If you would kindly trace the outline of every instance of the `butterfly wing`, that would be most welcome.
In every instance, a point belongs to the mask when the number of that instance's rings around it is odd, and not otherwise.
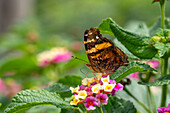
[[[124,65],[124,63],[128,63],[128,58],[126,54],[121,50],[118,47],[114,46],[113,42],[110,40],[106,38],[101,35],[99,30],[95,28],[90,28],[90,30],[86,30],[84,34],[84,42],[87,55],[90,62],[91,63],[86,64],[88,68],[89,68],[95,72],[100,73],[112,73],[116,71],[120,66]]]

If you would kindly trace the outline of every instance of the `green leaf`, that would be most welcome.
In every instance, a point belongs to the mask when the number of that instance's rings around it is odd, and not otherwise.
[[[96,28],[100,29],[100,33],[103,34],[107,34],[113,36],[114,36],[114,34],[110,28],[110,24],[112,21],[113,20],[105,19],[107,20],[103,20],[103,22],[99,25],[100,26]]]
[[[152,68],[147,64],[139,62],[131,62],[127,65],[129,66],[122,66],[120,70],[118,70],[114,73],[110,75],[110,77],[111,79],[116,81],[117,82],[118,82],[130,74],[136,72],[142,72],[147,70],[156,71],[156,70]]]
[[[149,30],[150,36],[155,36],[156,33],[159,32],[159,31],[161,27],[161,18],[159,18],[157,22],[154,24],[153,23],[153,27],[152,25]],[[169,18],[165,18],[165,29],[170,29],[170,19]]]
[[[19,113],[24,112],[24,111],[36,106],[43,105],[53,105],[59,108],[68,109],[79,109],[77,108],[72,106],[68,103],[64,101],[63,100],[58,94],[52,92],[48,92],[48,91],[43,89],[41,90],[36,90],[38,91],[32,90],[28,90],[22,91],[18,93],[14,97],[12,100],[12,101],[6,109],[5,112],[10,113]]]
[[[26,111],[26,113],[60,113],[61,111],[61,109],[54,106],[48,105],[39,105],[41,106],[36,106]]]
[[[138,21],[132,21],[128,22],[128,23],[126,27],[126,29],[134,33],[141,35],[145,35],[149,36],[149,31],[147,26],[144,22]]]
[[[50,85],[44,89],[50,92],[54,92],[60,94],[60,95],[62,98],[65,97],[70,97],[72,95],[70,89],[69,88],[71,87],[63,85],[59,83],[55,83],[51,85]]]
[[[20,45],[24,43],[24,40],[22,39],[17,35],[12,33],[7,33],[9,34],[5,34],[4,36],[0,36],[2,37],[0,40],[0,53],[3,54],[5,52],[11,51],[10,52],[14,50]]]
[[[125,100],[117,97],[115,96],[113,96],[108,99],[108,103],[105,107],[105,109],[107,112],[108,113],[136,113],[137,111],[132,102],[128,101]]]
[[[59,79],[58,83],[62,83],[64,85],[77,87],[77,85],[81,85],[81,80],[83,79],[79,76],[73,75],[68,75],[63,78]]]
[[[154,46],[155,46],[156,49],[158,49],[158,53],[159,57],[165,56],[164,55],[170,48],[170,43],[165,43],[167,44],[157,41]]]
[[[20,73],[24,74],[32,72],[32,70],[38,69],[37,68],[37,64],[36,66],[35,58],[29,57],[25,57],[23,58],[22,58],[18,59],[20,58],[10,60],[5,63],[2,65],[1,64],[0,71],[0,75],[2,75],[6,73],[7,72],[14,72],[16,74],[22,74]]]
[[[105,30],[109,31],[111,30],[119,41],[134,55],[140,58],[146,59],[150,59],[152,58],[156,55],[157,51],[157,49],[153,47],[150,46],[150,41],[151,37],[146,36],[137,34],[132,32],[127,31],[122,28],[118,25],[110,18],[107,19],[103,21],[104,22],[100,24],[103,26],[98,25],[100,26],[99,29],[107,29]],[[105,33],[110,34],[110,33],[105,32]],[[109,24],[110,26],[107,25]],[[105,25],[107,26],[104,26]]]
[[[81,112],[77,110],[77,111],[69,109],[62,109],[60,113],[83,113],[81,110]]]
[[[54,92],[58,93],[61,92],[65,92],[70,91],[69,86],[66,86],[59,83],[54,83],[54,84],[47,86],[49,87],[43,88],[46,90],[50,92]]]
[[[149,83],[137,82],[142,85],[153,86],[161,86],[166,84],[170,84],[170,74],[168,75],[162,76],[153,82]]]

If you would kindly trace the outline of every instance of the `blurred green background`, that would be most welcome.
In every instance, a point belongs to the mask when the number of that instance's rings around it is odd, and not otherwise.
[[[76,56],[87,61],[88,61],[86,55],[84,48],[83,41],[83,34],[85,30],[91,27],[95,27],[99,25],[104,18],[110,17],[114,20],[121,26],[125,28],[133,21],[144,21],[150,27],[160,16],[160,11],[159,4],[157,3],[152,4],[152,0],[84,0],[17,0],[15,1],[11,0],[7,1],[3,0],[0,3],[1,6],[0,19],[0,77],[1,75],[0,89],[2,93],[0,99],[0,103],[2,103],[1,112],[7,106],[11,99],[16,93],[22,89],[38,89],[42,88],[46,86],[52,82],[56,82],[60,78],[66,75],[79,75],[83,77],[86,75],[84,75],[88,70],[84,66],[84,62],[74,59],[71,60],[67,63],[61,63],[54,67],[41,68],[37,66],[37,55],[45,50],[49,50],[54,47],[62,47],[66,48],[72,52]],[[166,9],[166,16],[170,18],[170,4],[167,0]],[[10,92],[4,93],[3,84]],[[58,70],[56,73],[52,70],[54,69]],[[84,73],[80,72],[83,71]]]

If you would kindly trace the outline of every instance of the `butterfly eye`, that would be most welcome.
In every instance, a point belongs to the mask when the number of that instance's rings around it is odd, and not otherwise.
[[[98,35],[97,37],[96,35],[96,39],[99,39]]]

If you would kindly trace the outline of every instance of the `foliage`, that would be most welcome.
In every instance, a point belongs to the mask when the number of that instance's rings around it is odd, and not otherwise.
[[[150,86],[161,86],[166,84],[170,84],[170,75],[164,75],[166,76],[162,76],[153,82],[149,83],[145,83],[139,82],[139,84]]]
[[[98,113],[100,108],[97,107],[98,110],[91,111],[87,111],[86,108],[81,105],[75,106],[71,106],[69,102],[72,99],[71,94],[70,87],[76,87],[77,85],[81,86],[82,75],[81,71],[84,65],[82,61],[89,61],[82,47],[83,43],[79,42],[77,44],[77,38],[82,37],[82,32],[89,27],[95,26],[103,18],[109,15],[110,17],[103,20],[97,28],[100,30],[101,34],[108,35],[107,37],[114,39],[113,42],[128,55],[129,59],[127,66],[121,66],[120,69],[110,75],[111,80],[115,80],[117,82],[121,82],[129,75],[135,72],[139,72],[139,78],[138,85],[132,86],[130,87],[139,87],[139,85],[147,89],[147,100],[153,105],[144,105],[135,97],[139,96],[133,90],[129,92],[124,89],[125,92],[138,103],[137,105],[132,101],[127,98],[118,94],[118,96],[110,96],[108,100],[108,104],[101,107],[104,112],[113,113],[122,113],[126,112],[131,113],[136,113],[137,111],[150,112],[155,111],[157,106],[155,108],[152,92],[149,86],[165,86],[164,90],[170,82],[170,75],[168,74],[168,59],[170,55],[170,19],[165,17],[165,25],[162,29],[162,17],[150,25],[140,21],[132,21],[132,23],[125,27],[121,27],[125,22],[125,20],[129,20],[135,17],[138,19],[146,18],[146,20],[153,19],[158,12],[154,8],[149,10],[144,7],[149,2],[132,0],[131,2],[127,1],[122,2],[109,0],[109,2],[99,1],[94,0],[90,1],[59,1],[52,0],[51,2],[43,0],[37,0],[37,16],[38,17],[21,22],[17,25],[11,27],[9,32],[1,35],[0,44],[0,74],[3,84],[0,82],[0,88],[4,88],[4,84],[7,86],[14,81],[14,83],[22,84],[23,91],[17,93],[13,98],[11,103],[9,104],[9,98],[13,96],[7,97],[2,93],[0,99],[2,113],[4,108],[6,113],[20,112],[37,112],[42,111],[46,112],[71,113],[80,113],[84,112],[91,113]],[[83,60],[73,59],[65,62],[53,63],[44,67],[38,67],[38,54],[57,46],[65,48],[72,52],[74,56],[75,56]],[[161,61],[161,66],[157,69],[149,64],[139,62],[135,60],[156,60],[154,59]],[[154,14],[145,16],[141,11],[148,12]],[[142,10],[135,10],[141,4]],[[83,69],[84,74],[86,78],[87,69]],[[118,7],[123,11],[119,15]],[[128,89],[127,84],[124,84],[126,89]],[[110,14],[110,8],[114,11]],[[140,104],[144,109],[140,109]],[[156,97],[160,98],[159,93]],[[132,5],[134,7],[135,11],[133,11]],[[163,63],[167,64],[163,67]],[[129,12],[133,12],[132,14],[127,13]],[[163,74],[161,77],[159,73]],[[5,110],[8,103],[9,105]],[[164,70],[161,73],[160,70]]]
[[[140,58],[146,59],[150,59],[156,55],[157,51],[154,47],[150,47],[150,38],[152,38],[147,36],[141,35],[140,35],[130,32],[126,30],[125,30],[116,24],[112,19],[109,18],[105,20],[99,25],[99,29],[101,29],[101,32],[104,33],[108,34],[108,32],[112,32],[113,35],[117,37],[117,38],[131,53]]]
[[[79,76],[72,75],[69,75],[65,76],[65,77],[60,79],[58,82],[59,83],[61,83],[65,85],[72,86],[76,87],[76,86],[81,84],[81,82],[82,78]]]
[[[107,113],[125,113],[123,112],[130,113],[136,113],[137,111],[133,104],[134,103],[132,103],[129,101],[127,101],[123,99],[121,99],[115,96],[111,97],[113,98],[110,98],[108,105],[105,106],[105,111],[106,109]]]
[[[5,112],[9,113],[18,112],[24,112],[26,110],[31,108],[32,107],[40,105],[53,105],[60,108],[64,108],[75,109],[74,107],[69,105],[70,104],[64,101],[63,100],[58,94],[51,92],[46,91],[48,90],[42,90],[44,89],[36,91],[34,90],[30,90],[22,91],[15,96],[14,97],[12,100],[12,102],[5,111]]]
[[[130,63],[129,64],[129,65],[125,67],[124,65],[124,67],[122,66],[120,70],[118,70],[114,73],[111,75],[111,79],[116,80],[116,82],[118,82],[130,74],[136,72],[140,72],[147,71],[148,70],[153,71],[155,70],[148,65],[143,63],[137,62],[132,62]]]

